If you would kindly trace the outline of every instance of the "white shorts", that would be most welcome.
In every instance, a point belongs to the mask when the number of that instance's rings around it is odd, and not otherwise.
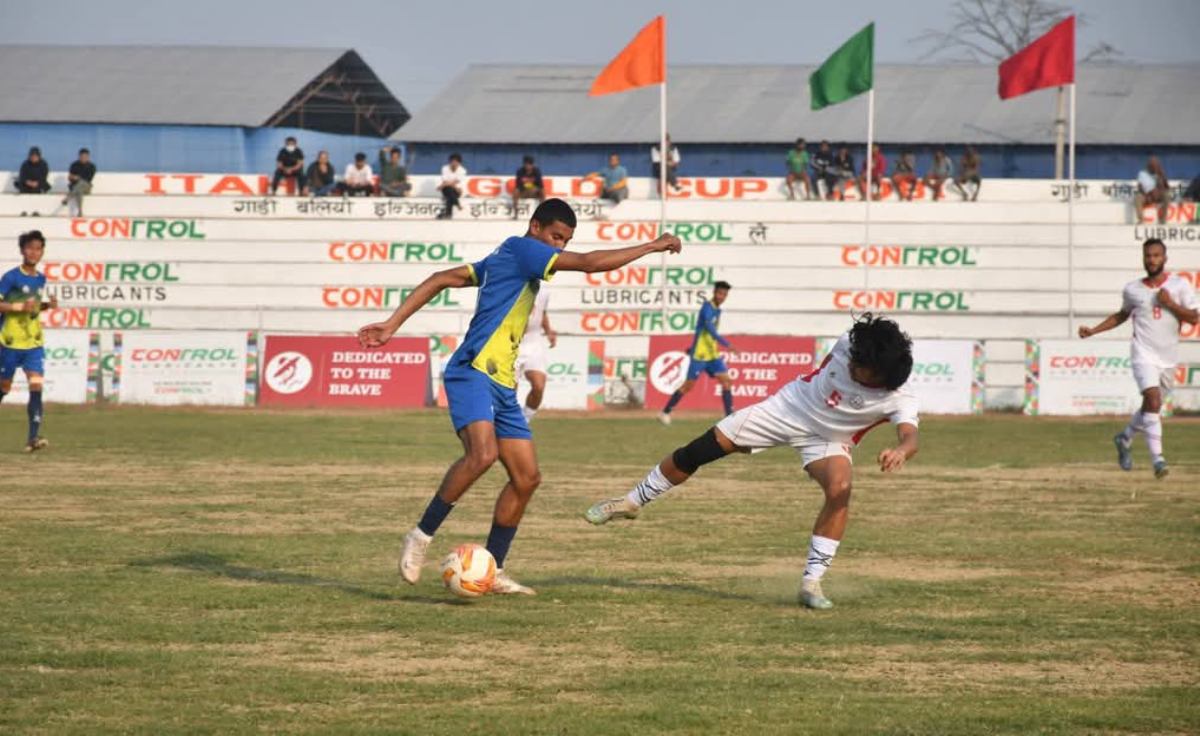
[[[547,374],[548,360],[547,351],[548,347],[546,338],[538,336],[531,339],[523,339],[519,347],[519,351],[515,367],[518,379],[524,376],[526,372],[533,371]]]
[[[1174,367],[1163,368],[1155,364],[1135,362],[1132,365],[1132,372],[1140,394],[1148,389],[1158,387],[1165,391],[1171,391],[1174,387]]]
[[[795,412],[789,411],[784,401],[777,394],[764,401],[738,411],[724,418],[716,425],[717,429],[739,447],[752,449],[782,446],[792,446],[801,457],[804,467],[817,460],[833,456],[843,456],[852,461],[851,446],[845,443],[832,441],[815,433],[801,423]]]

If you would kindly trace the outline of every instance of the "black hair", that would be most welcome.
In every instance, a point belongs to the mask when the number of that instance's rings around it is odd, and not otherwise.
[[[459,153],[455,152],[456,153],[451,153],[448,160],[451,161],[456,161],[460,163],[463,161],[462,157]]]
[[[78,154],[80,155],[85,154],[89,154],[90,156],[90,151],[88,148],[84,147],[84,148],[79,149]]]
[[[41,152],[39,147],[34,146],[29,149],[28,156],[32,156],[36,154],[36,155],[41,156]]]
[[[796,139],[796,145],[802,145],[806,144],[806,142],[805,138],[801,137]]]
[[[366,157],[365,153],[359,152],[354,156],[355,161],[365,161]]]
[[[297,139],[293,136],[289,136],[285,138],[285,143],[289,142],[293,142],[293,143],[297,142]]]
[[[543,226],[548,226],[555,222],[561,222],[572,228],[577,227],[577,219],[574,211],[568,203],[558,198],[549,198],[540,203],[534,212],[531,219],[536,221]]]
[[[714,291],[722,289],[727,290],[732,288],[730,283],[723,280],[719,280],[714,283],[713,286]]]
[[[1156,245],[1162,247],[1165,255],[1167,250],[1167,246],[1161,239],[1157,238],[1151,238],[1144,241],[1143,246],[1143,250],[1148,247]]]
[[[911,340],[893,320],[867,312],[858,317],[850,331],[850,356],[852,363],[869,369],[876,374],[888,390],[897,390],[908,380],[913,367],[912,346]]]
[[[534,164],[534,157],[530,155],[525,155],[523,158],[523,164]]]
[[[40,230],[32,230],[19,235],[19,249],[23,250],[29,243],[35,240],[40,241],[45,245],[45,238]]]

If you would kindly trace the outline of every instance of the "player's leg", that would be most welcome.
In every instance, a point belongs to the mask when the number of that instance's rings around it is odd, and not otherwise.
[[[44,377],[42,373],[26,369],[26,374],[29,387],[29,397],[27,405],[28,429],[27,443],[25,448],[25,452],[33,452],[47,447],[49,443],[40,433],[43,422],[43,397]]]
[[[16,367],[16,361],[12,350],[0,348],[0,402],[2,402],[5,396],[11,392],[13,379],[15,375]]]
[[[547,374],[540,370],[525,370],[524,375],[530,386],[530,390],[526,397],[525,404],[522,410],[526,421],[531,420],[539,409],[543,401],[545,388],[547,380]]]
[[[733,406],[732,383],[727,368],[724,363],[723,359],[718,359],[710,364],[710,374],[718,381],[722,388],[722,399],[725,416],[731,415],[734,411]]]
[[[1161,417],[1161,410],[1163,402],[1163,391],[1158,385],[1144,390],[1141,411],[1143,416],[1142,427],[1155,476],[1159,478],[1165,477],[1169,472],[1163,453],[1163,433]]]
[[[532,589],[513,580],[504,570],[507,555],[528,502],[540,484],[541,478],[531,433],[518,404],[514,390],[492,384],[496,433],[500,459],[510,477],[496,500],[491,530],[485,545],[496,561],[497,575],[491,592],[499,594],[535,594]]]
[[[670,425],[670,413],[680,401],[693,387],[697,379],[705,368],[707,362],[690,359],[684,383],[672,394],[663,410],[658,417],[664,425]]]
[[[808,447],[800,449],[805,456],[826,455],[806,464],[805,469],[821,487],[825,497],[824,504],[815,521],[801,585],[800,602],[807,607],[819,609],[831,608],[833,604],[822,592],[820,582],[832,561],[846,529],[852,482],[852,465],[849,455],[843,451],[835,454],[825,454],[835,452],[833,445],[827,445],[827,449]]]

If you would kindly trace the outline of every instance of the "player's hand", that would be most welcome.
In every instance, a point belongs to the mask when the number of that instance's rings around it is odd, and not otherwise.
[[[47,303],[47,309],[58,309],[59,303],[56,295],[52,295],[49,299]]]
[[[39,303],[37,299],[31,297],[24,302],[24,307],[23,311],[32,314],[37,314]]]
[[[396,330],[396,329],[386,322],[367,324],[358,331],[358,338],[361,346],[365,348],[371,348],[380,347],[387,343]]]
[[[1157,300],[1161,305],[1169,307],[1175,303],[1167,289],[1163,288],[1158,290],[1157,295]]]
[[[881,451],[878,460],[882,472],[893,472],[902,469],[906,462],[907,458],[904,452],[896,448],[888,448]]]
[[[555,348],[557,343],[557,332],[552,329],[547,329],[545,333],[549,344],[550,348]]]
[[[1080,326],[1078,330],[1078,334],[1080,338],[1085,339],[1091,337],[1095,332],[1091,327],[1085,326]]]
[[[668,234],[661,235],[651,243],[655,252],[661,252],[665,251],[678,254],[681,250],[681,240],[673,234]]]

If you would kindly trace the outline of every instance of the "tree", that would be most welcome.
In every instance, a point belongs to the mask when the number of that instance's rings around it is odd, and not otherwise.
[[[1045,0],[955,0],[950,9],[949,18],[952,24],[948,30],[927,29],[913,40],[927,47],[922,59],[940,58],[963,61],[1000,61],[1012,55],[1029,44],[1073,12],[1070,7]],[[1122,54],[1110,43],[1100,42],[1079,60],[1082,61],[1100,61],[1113,60]],[[1076,14],[1078,26],[1083,26],[1086,20],[1082,14]]]

